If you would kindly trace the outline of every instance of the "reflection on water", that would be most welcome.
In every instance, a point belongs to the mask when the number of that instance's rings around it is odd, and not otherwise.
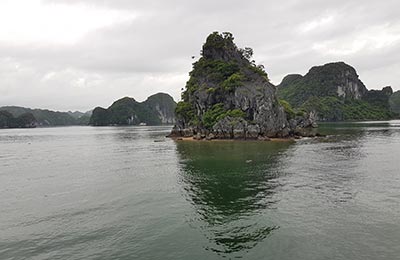
[[[197,214],[197,219],[194,219],[192,224],[196,227],[203,229],[211,244],[207,249],[224,254],[237,252],[252,248],[269,235],[278,227],[268,219],[268,215],[262,215],[267,209],[273,208],[276,201],[274,195],[279,183],[276,178],[281,174],[279,168],[279,160],[280,156],[290,144],[286,143],[229,142],[185,142],[177,142],[177,150],[181,158],[181,171],[180,178],[186,197],[192,204]]]

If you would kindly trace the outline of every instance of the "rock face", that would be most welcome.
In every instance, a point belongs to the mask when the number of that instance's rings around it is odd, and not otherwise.
[[[318,66],[312,67],[304,77],[300,75],[289,75],[285,77],[280,85],[278,85],[279,95],[281,97],[295,107],[299,106],[305,102],[311,97],[332,96],[350,99],[361,99],[368,91],[364,84],[359,78],[355,69],[349,65],[343,62],[338,62],[334,63],[329,63],[322,66]]]
[[[395,91],[390,97],[389,101],[390,107],[392,112],[397,113],[395,114],[400,115],[400,91]]]
[[[175,122],[175,113],[176,103],[170,95],[163,93],[157,93],[147,98],[147,100],[143,102],[147,107],[155,112],[158,116],[161,122],[161,124],[174,124]]]
[[[269,82],[268,76],[262,66],[257,66],[251,60],[252,52],[250,48],[240,49],[234,44],[232,34],[215,32],[209,35],[202,49],[202,57],[193,64],[193,69],[190,73],[190,78],[182,95],[183,100],[177,104],[177,123],[172,132],[171,136],[205,136],[215,138],[226,138],[255,139],[261,136],[270,137],[285,137],[293,133],[294,128],[291,128],[284,109],[280,104],[276,95],[276,87]],[[311,127],[312,124],[304,127]]]
[[[355,69],[349,65],[342,62],[336,62],[314,67],[304,76],[294,74],[286,76],[278,87],[278,96],[292,105],[295,110],[308,111],[314,111],[316,119],[320,121],[370,120],[380,120],[389,119],[393,117],[389,107],[389,98],[392,93],[391,87],[386,87],[381,90],[368,90],[360,79]]]
[[[149,97],[145,102],[137,102],[134,98],[125,97],[114,102],[110,107],[106,109],[99,107],[95,108],[90,119],[90,125],[96,126],[119,125],[138,125],[142,123],[149,125],[174,124],[175,120],[174,112],[176,105],[172,97],[167,94],[159,93]]]

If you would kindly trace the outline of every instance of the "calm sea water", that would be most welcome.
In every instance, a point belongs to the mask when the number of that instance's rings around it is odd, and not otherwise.
[[[69,259],[235,259],[400,259],[400,121],[350,124],[328,124],[321,126],[320,131],[329,135],[325,138],[305,139],[294,142],[178,142],[163,138],[171,127],[74,127],[0,130],[0,259]]]

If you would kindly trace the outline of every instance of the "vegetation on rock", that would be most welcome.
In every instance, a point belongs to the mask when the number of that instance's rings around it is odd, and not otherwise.
[[[30,113],[24,113],[18,116],[19,117],[14,117],[10,112],[2,110],[0,110],[0,128],[31,128],[36,126],[37,122],[34,116]]]
[[[279,102],[282,107],[283,107],[285,112],[288,119],[292,119],[295,118],[296,114],[295,110],[292,107],[287,101],[280,99]]]
[[[301,107],[302,110],[309,111],[317,111],[319,120],[324,121],[343,121],[366,120],[387,120],[392,118],[393,114],[386,107],[373,105],[365,101],[361,100],[346,100],[335,97],[326,96],[328,97],[312,97],[304,103]]]
[[[217,104],[216,104],[210,109],[205,112],[203,116],[203,120],[202,122],[205,127],[210,130],[211,130],[214,125],[219,121],[223,119],[228,116],[234,118],[244,118],[246,115],[246,113],[239,109],[226,110],[223,103],[219,103]]]

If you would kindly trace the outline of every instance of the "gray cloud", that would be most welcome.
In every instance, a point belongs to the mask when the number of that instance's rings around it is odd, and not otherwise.
[[[134,18],[120,21],[91,30],[75,42],[67,44],[45,42],[21,42],[17,44],[0,40],[0,105],[18,105],[66,110],[71,109],[86,110],[98,105],[107,106],[114,100],[127,95],[142,101],[149,95],[159,91],[168,92],[178,100],[191,68],[192,55],[198,57],[202,44],[209,33],[215,31],[232,31],[239,47],[249,46],[254,49],[256,62],[264,65],[275,85],[288,73],[306,73],[310,67],[333,61],[344,61],[354,66],[367,87],[376,88],[391,84],[395,89],[400,89],[400,79],[395,75],[400,66],[400,18],[397,13],[400,3],[394,0],[380,1],[317,1],[307,0],[269,1],[254,1],[247,3],[240,1],[190,1],[176,0],[170,1],[86,0],[44,0],[42,6],[66,5],[94,9],[103,9],[132,14]]]

